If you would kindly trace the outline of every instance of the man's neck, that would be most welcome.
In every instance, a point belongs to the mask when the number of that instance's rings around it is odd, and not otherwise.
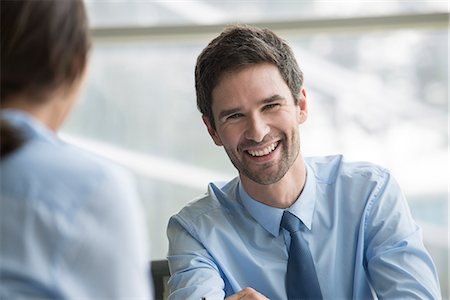
[[[273,184],[267,185],[261,185],[242,175],[240,177],[241,181],[246,192],[254,199],[262,203],[273,207],[282,208],[290,207],[297,199],[302,191],[306,181],[306,167],[301,153],[300,152],[296,160],[289,170],[281,180]]]

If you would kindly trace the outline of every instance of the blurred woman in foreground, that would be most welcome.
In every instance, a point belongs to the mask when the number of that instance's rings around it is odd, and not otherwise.
[[[147,238],[142,212],[132,181],[123,171],[103,160],[59,140],[56,133],[78,98],[81,86],[84,80],[90,44],[85,9],[82,0],[62,1],[57,0],[37,1],[1,1],[1,137],[0,264],[0,299],[28,298],[65,299],[150,299],[151,282],[148,277]]]

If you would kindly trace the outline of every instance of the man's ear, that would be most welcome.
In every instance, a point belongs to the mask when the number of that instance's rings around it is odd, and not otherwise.
[[[298,123],[301,124],[305,122],[307,118],[308,111],[307,106],[307,99],[306,90],[303,88],[301,88],[301,90],[299,94],[299,98],[297,103],[298,109],[299,107],[298,114]]]
[[[210,123],[209,119],[204,115],[202,115],[202,119],[204,123],[207,128],[209,134],[217,146],[221,146],[223,145],[215,129],[214,130],[212,126]]]

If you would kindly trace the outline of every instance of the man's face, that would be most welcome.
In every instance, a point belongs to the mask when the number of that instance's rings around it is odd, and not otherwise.
[[[214,130],[206,117],[202,117],[210,134],[216,144],[224,147],[226,152],[234,166],[238,169],[240,176],[245,176],[258,184],[267,185],[278,182],[287,172],[297,159],[299,152],[299,132],[298,125],[304,122],[307,115],[305,90],[301,90],[298,105],[294,104],[294,100],[290,90],[282,78],[277,67],[271,64],[259,64],[243,68],[234,72],[224,74],[219,83],[212,92],[213,102],[212,108],[216,129]]]

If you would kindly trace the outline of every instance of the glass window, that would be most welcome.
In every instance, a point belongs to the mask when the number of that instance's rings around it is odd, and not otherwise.
[[[392,0],[388,1],[293,1],[285,0],[245,1],[169,0],[155,0],[151,1],[133,0],[87,0],[91,23],[94,27],[123,26],[180,25],[192,24],[205,25],[235,22],[251,22],[326,18],[344,18],[352,16],[371,16],[395,14],[405,14],[431,12],[448,12],[448,2],[443,0],[427,1],[423,0],[415,1]]]

